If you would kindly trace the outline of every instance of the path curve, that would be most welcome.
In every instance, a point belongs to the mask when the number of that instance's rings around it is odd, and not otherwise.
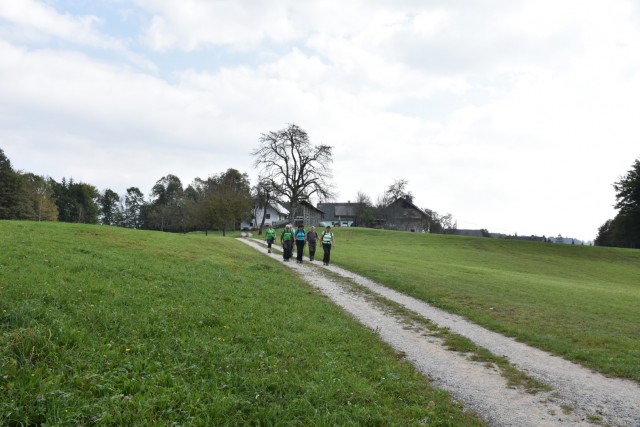
[[[402,294],[335,265],[327,266],[309,262],[307,258],[304,264],[282,263],[299,273],[301,278],[325,294],[335,303],[353,316],[360,322],[378,333],[381,339],[405,354],[407,359],[436,386],[447,390],[467,408],[495,426],[554,426],[593,425],[591,420],[605,425],[640,427],[640,386],[632,381],[606,377],[581,366],[478,326],[459,316],[442,311],[414,298]],[[552,387],[552,391],[532,395],[518,388],[510,388],[497,370],[487,368],[485,363],[471,361],[464,355],[445,349],[440,339],[407,328],[405,322],[381,309],[364,296],[353,292],[343,283],[331,278],[328,271],[350,280],[387,299],[395,302],[441,327],[463,336],[496,355],[506,357],[512,365],[539,381]],[[282,255],[274,253],[268,254],[262,241],[244,238],[239,240],[270,257],[282,261]]]

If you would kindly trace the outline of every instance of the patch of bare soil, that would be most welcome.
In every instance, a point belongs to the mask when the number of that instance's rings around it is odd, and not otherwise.
[[[436,386],[448,391],[468,409],[495,426],[549,426],[600,425],[640,427],[640,386],[635,382],[607,377],[565,360],[485,329],[458,316],[447,313],[336,266],[323,266],[318,262],[311,262],[307,260],[302,265],[293,261],[283,264],[300,273],[301,278],[319,290],[364,325],[375,331],[381,339],[406,356],[411,363]],[[398,314],[392,314],[362,292],[354,292],[354,284],[393,302],[441,327],[463,336],[496,355],[505,357],[513,366],[539,381],[551,387],[551,391],[528,393],[520,387],[511,387],[495,366],[471,360],[467,355],[447,350],[440,339],[417,328],[407,328],[407,319]],[[268,254],[262,242],[250,239],[239,239],[265,255],[282,262],[282,256],[275,253]]]

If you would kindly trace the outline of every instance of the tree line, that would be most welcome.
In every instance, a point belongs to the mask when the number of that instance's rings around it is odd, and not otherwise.
[[[224,233],[237,228],[242,220],[255,219],[258,211],[275,202],[286,205],[293,220],[300,204],[315,197],[321,200],[329,200],[334,196],[331,178],[332,147],[327,145],[312,145],[306,132],[294,123],[281,130],[261,135],[259,148],[252,152],[259,172],[258,183],[252,187],[247,174],[231,169],[204,179],[197,178],[185,188],[178,177],[170,174],[159,179],[152,188],[148,201],[138,187],[129,187],[123,197],[110,189],[101,192],[93,185],[64,178],[60,183],[51,178],[13,169],[9,160],[0,147],[0,219],[71,222],[120,226],[131,228],[178,232],[220,230]],[[630,170],[615,183],[617,215],[603,224],[598,230],[595,245],[640,248],[640,159],[636,159]],[[398,178],[374,203],[366,193],[358,192],[355,204],[357,225],[368,227],[378,226],[379,217],[393,217],[393,212],[388,212],[393,202],[401,198],[413,203],[413,195],[407,190],[408,182]],[[456,224],[451,214],[442,215],[425,207],[424,229],[432,233],[446,233],[456,229]]]
[[[198,230],[220,230],[224,233],[236,227],[240,220],[248,217],[253,202],[248,175],[233,169],[204,179],[198,178],[185,188],[178,177],[170,174],[159,179],[151,189],[150,199],[146,200],[139,187],[130,187],[122,197],[110,188],[101,192],[93,185],[64,178],[59,182],[51,178],[14,170],[9,160],[0,147],[0,219],[11,219],[45,221],[54,221],[121,226],[129,228],[179,232]]]

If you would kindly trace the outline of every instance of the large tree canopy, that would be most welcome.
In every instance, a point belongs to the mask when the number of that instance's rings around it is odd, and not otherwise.
[[[123,225],[124,216],[122,209],[120,197],[117,193],[110,189],[106,189],[103,193],[98,196],[99,212],[100,222],[105,225]]]
[[[0,147],[0,219],[33,219],[35,213],[28,199],[27,194],[23,191],[21,178],[19,173],[13,170],[10,160],[5,156],[4,152]]]
[[[613,185],[616,192],[616,201],[615,208],[620,210],[614,219],[606,221],[598,230],[598,235],[595,241],[596,245],[635,248],[640,248],[640,159],[636,159],[630,170]]]
[[[33,205],[34,218],[29,218],[39,221],[56,221],[58,218],[58,210],[53,197],[54,184],[52,180],[32,173],[21,174],[23,183],[23,189],[28,195]]]
[[[92,185],[80,182],[76,183],[71,178],[68,182],[64,177],[61,183],[53,182],[53,196],[59,212],[59,220],[65,222],[70,222],[94,224],[98,224],[98,206],[96,202],[100,192]]]
[[[184,190],[180,180],[176,175],[169,174],[156,182],[151,191],[152,200],[145,214],[146,226],[153,229],[157,229],[161,231],[184,231],[186,219],[184,205]]]
[[[144,196],[138,187],[131,187],[126,190],[127,192],[125,196],[124,207],[124,219],[123,224],[125,227],[138,229],[142,227],[142,212],[145,205]]]
[[[231,168],[224,173],[212,176],[206,180],[196,179],[192,188],[195,190],[194,201],[196,208],[196,223],[206,229],[220,229],[226,236],[226,230],[233,228],[250,215],[252,202],[248,175]]]
[[[260,147],[251,153],[255,158],[255,165],[261,172],[261,182],[265,182],[279,196],[287,200],[289,204],[290,216],[294,217],[300,202],[307,201],[313,196],[323,200],[333,198],[332,188],[330,183],[332,156],[332,147],[328,145],[313,145],[309,140],[308,133],[293,123],[284,129],[263,134],[260,138]]]
[[[636,212],[640,211],[640,159],[636,159],[632,167],[623,178],[622,176],[619,181],[613,184],[614,188],[617,192],[616,197],[617,202],[615,206],[616,209],[620,209],[622,213],[629,212]]]

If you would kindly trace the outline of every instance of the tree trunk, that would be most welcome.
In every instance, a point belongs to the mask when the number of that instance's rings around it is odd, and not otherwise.
[[[267,205],[266,203],[263,209],[263,211],[262,220],[259,229],[259,235],[262,235],[266,219]]]

